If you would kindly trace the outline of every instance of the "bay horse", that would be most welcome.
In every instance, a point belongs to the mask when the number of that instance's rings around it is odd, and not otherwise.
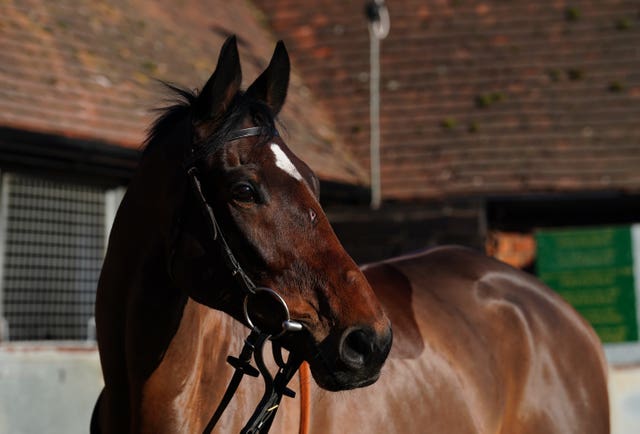
[[[174,88],[182,100],[164,111],[152,128],[137,171],[129,185],[115,218],[97,290],[95,313],[98,346],[105,385],[95,406],[91,426],[94,433],[201,433],[205,429],[233,371],[224,359],[239,350],[249,323],[260,323],[261,329],[276,329],[270,316],[284,306],[289,327],[300,331],[284,333],[277,342],[297,357],[308,361],[315,381],[330,391],[362,387],[375,381],[392,345],[391,324],[361,271],[340,244],[318,202],[319,182],[312,170],[292,153],[276,130],[274,119],[285,101],[291,64],[283,42],[278,43],[268,66],[246,91],[240,91],[242,78],[236,39],[231,36],[223,45],[215,71],[198,94]],[[240,432],[259,398],[261,384],[243,383],[215,427],[218,432]],[[249,315],[246,301],[256,288],[266,289],[278,300],[259,310],[260,297]],[[274,420],[274,432],[286,432],[287,415]]]
[[[239,351],[249,324],[243,310],[243,294],[222,250],[212,245],[213,234],[190,185],[187,167],[197,167],[204,197],[214,213],[233,252],[251,280],[278,293],[303,331],[286,333],[278,340],[285,348],[309,362],[315,383],[311,385],[310,433],[314,433],[555,434],[602,434],[610,432],[605,360],[595,333],[567,303],[532,276],[462,247],[443,247],[358,268],[340,245],[318,203],[318,181],[312,171],[289,150],[275,131],[274,119],[285,101],[290,63],[284,45],[279,42],[268,67],[246,91],[240,91],[240,66],[234,37],[224,43],[215,72],[198,95],[176,88],[184,100],[166,111],[154,125],[139,168],[118,211],[99,284],[96,305],[96,325],[105,386],[94,409],[92,433],[198,433],[204,430],[234,371],[224,358]],[[240,432],[260,396],[261,384],[251,379],[241,385],[214,430],[221,433]],[[272,428],[275,433],[297,433],[300,411],[293,399],[284,399]],[[257,313],[262,321],[269,321],[269,313]]]

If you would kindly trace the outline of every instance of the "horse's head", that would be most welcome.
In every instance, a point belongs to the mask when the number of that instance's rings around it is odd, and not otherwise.
[[[192,142],[185,147],[184,158],[197,168],[199,189],[213,212],[229,247],[247,275],[257,286],[271,288],[286,302],[291,318],[303,325],[304,331],[284,334],[281,339],[285,347],[309,361],[314,377],[321,387],[336,390],[365,386],[376,380],[391,346],[390,324],[366,279],[337,239],[318,201],[319,182],[312,170],[293,153],[275,131],[274,119],[284,103],[289,79],[289,58],[283,44],[279,42],[269,66],[246,91],[240,91],[241,73],[236,41],[232,36],[224,43],[215,72],[198,95],[186,95]],[[175,281],[197,301],[230,314],[246,323],[242,308],[244,295],[226,262],[225,253],[213,240],[211,224],[190,187],[186,183],[184,203],[180,206],[171,266]],[[256,320],[269,324],[270,311],[258,308],[252,314]],[[238,135],[237,131],[261,126],[259,134],[249,130],[253,134]]]

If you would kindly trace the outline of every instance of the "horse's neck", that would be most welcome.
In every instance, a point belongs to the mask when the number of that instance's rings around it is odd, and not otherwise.
[[[186,390],[190,387],[204,387],[211,394],[215,396],[226,387],[226,374],[229,370],[226,363],[227,355],[238,353],[243,341],[246,329],[226,314],[219,312],[197,303],[191,299],[187,299],[180,316],[180,321],[175,334],[169,342],[159,364],[150,377],[148,382],[152,383],[158,378],[162,378],[161,387],[165,390],[168,386],[167,382],[174,382],[176,389],[188,393],[194,394],[194,390]]]
[[[249,332],[247,328],[228,315],[189,300],[184,311],[182,323],[159,368],[150,379],[145,391],[158,387],[165,390],[162,396],[167,397],[167,375],[162,372],[166,369],[172,378],[171,393],[171,401],[167,403],[168,411],[178,408],[186,425],[176,427],[175,432],[200,432],[210,419],[220,402],[234,373],[232,367],[226,362],[227,356],[238,356]],[[239,432],[249,420],[260,400],[264,389],[263,377],[245,376],[218,423],[214,432]],[[281,433],[292,433],[297,431],[299,412],[297,400],[285,398],[271,431]],[[276,368],[269,354],[270,344],[265,347],[266,362],[271,372],[275,372]],[[296,378],[290,386],[297,391],[299,386]],[[151,410],[157,412],[157,407]],[[197,329],[200,333],[193,333]]]
[[[146,432],[200,432],[206,424],[219,403],[233,374],[232,369],[226,362],[227,355],[238,355],[247,331],[243,326],[226,314],[214,310],[189,299],[185,305],[178,329],[169,343],[161,361],[142,386],[142,399],[140,405],[140,416]],[[255,392],[261,385],[255,383],[250,390],[235,395],[220,424],[226,428],[233,425],[229,432],[238,432],[251,413],[249,412],[256,404],[258,396]],[[167,430],[167,425],[180,423]]]
[[[154,149],[145,155],[136,174],[132,180],[117,212],[99,282],[96,304],[96,320],[105,381],[141,383],[149,376],[158,363],[181,322],[182,310],[187,303],[187,296],[172,285],[167,268],[167,255],[170,229],[179,197],[180,171],[163,154],[162,149]],[[125,370],[130,371],[128,376],[123,379]]]
[[[182,204],[186,182],[186,174],[179,161],[173,161],[170,155],[160,149],[156,149],[145,154],[134,177],[129,185],[118,214],[126,214],[126,224],[136,229],[138,237],[152,238],[163,237],[172,225],[175,212],[179,210]]]
[[[247,329],[229,316],[197,303],[171,281],[167,265],[172,226],[181,207],[186,187],[186,177],[178,163],[166,157],[161,148],[147,153],[122,202],[112,232],[99,286],[96,318],[105,380],[114,393],[129,393],[129,398],[114,395],[131,413],[132,424],[147,432],[164,432],[168,427],[147,427],[146,421],[163,419],[144,416],[164,414],[172,423],[181,419],[192,426],[176,427],[175,432],[191,432],[202,428],[218,403],[233,373],[226,361],[226,356],[239,354]],[[255,405],[258,397],[253,393],[245,393],[234,398],[229,414]],[[170,417],[177,412],[184,415],[185,408],[193,414],[188,417]]]
[[[201,430],[202,418],[211,414],[225,390],[233,371],[226,361],[227,355],[238,355],[248,330],[229,316],[196,302],[172,282],[167,267],[167,243],[171,243],[171,228],[183,204],[186,178],[181,167],[177,167],[159,148],[147,155],[130,186],[119,214],[120,225],[113,227],[120,232],[110,240],[114,245],[114,261],[123,269],[134,266],[128,284],[127,339],[128,369],[134,392],[133,400],[140,406],[139,422],[144,424],[145,414],[173,414],[178,408],[181,413],[186,409],[193,414],[184,418],[185,423],[195,423]],[[177,427],[176,432],[192,432],[193,426]],[[236,396],[234,406],[242,405],[243,400]]]

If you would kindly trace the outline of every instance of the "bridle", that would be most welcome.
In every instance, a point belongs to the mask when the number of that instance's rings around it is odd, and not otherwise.
[[[245,272],[228,244],[212,209],[204,195],[198,169],[193,164],[187,171],[193,192],[207,222],[208,231],[212,239],[219,247],[227,267],[237,282],[244,296],[243,307],[244,318],[251,331],[245,341],[243,349],[238,357],[227,356],[227,362],[236,369],[225,393],[209,422],[202,433],[209,434],[220,418],[245,375],[256,377],[262,374],[265,386],[264,394],[250,419],[242,430],[241,434],[268,433],[283,395],[292,397],[296,394],[286,386],[298,369],[303,360],[298,356],[291,353],[285,363],[282,354],[282,348],[276,340],[287,333],[301,331],[303,327],[301,323],[291,320],[288,307],[284,299],[273,289],[257,286]],[[280,330],[267,329],[263,325],[264,330],[260,329],[261,325],[252,317],[252,311],[263,302],[272,303],[282,318]],[[226,143],[243,138],[265,135],[278,136],[276,129],[260,127],[251,127],[232,131],[226,138]],[[272,340],[273,357],[279,368],[274,378],[264,363],[263,351],[266,340]],[[253,356],[257,369],[250,364]]]

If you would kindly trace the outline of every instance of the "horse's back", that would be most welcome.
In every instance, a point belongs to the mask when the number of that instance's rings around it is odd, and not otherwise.
[[[469,433],[560,433],[603,434],[609,432],[608,402],[605,363],[597,336],[582,318],[558,296],[532,276],[467,249],[455,247],[442,247],[422,253],[364,266],[365,274],[382,302],[393,324],[394,344],[385,370],[379,381],[370,388],[348,393],[343,403],[347,408],[371,406],[367,419],[355,422],[354,432]]]

